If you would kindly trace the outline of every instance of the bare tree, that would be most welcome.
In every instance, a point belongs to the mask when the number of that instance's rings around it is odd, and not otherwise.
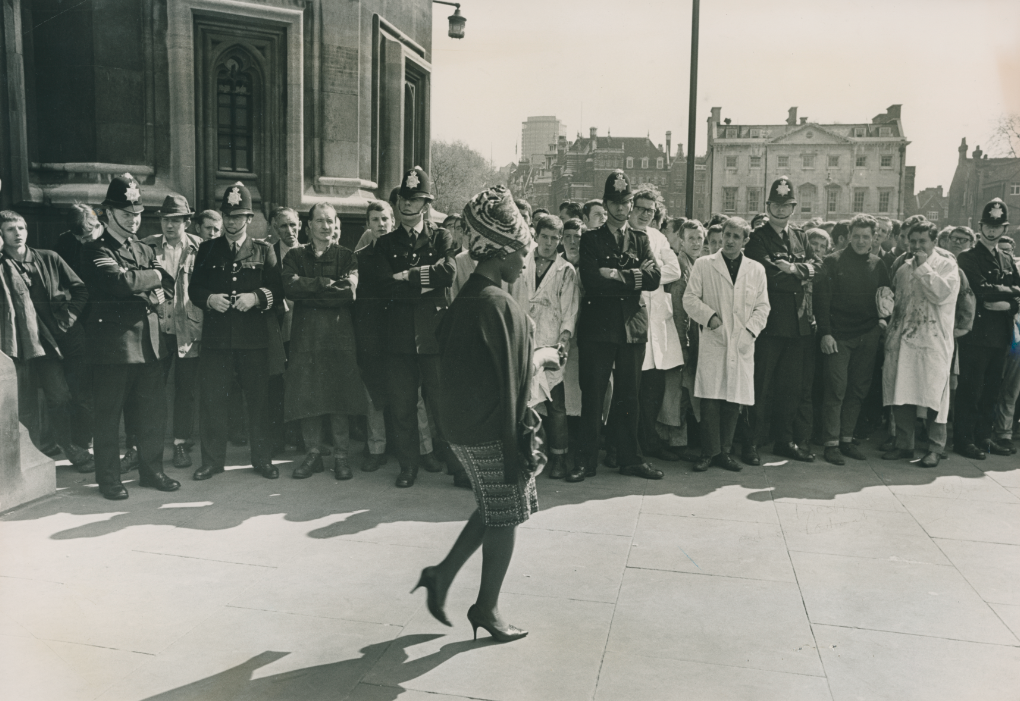
[[[440,141],[433,141],[431,147],[431,173],[436,197],[434,209],[449,214],[460,213],[470,198],[487,187],[498,182],[499,175],[484,156],[461,141],[448,142]]]
[[[1020,114],[1006,114],[1001,116],[996,125],[988,142],[996,156],[1020,158]]]

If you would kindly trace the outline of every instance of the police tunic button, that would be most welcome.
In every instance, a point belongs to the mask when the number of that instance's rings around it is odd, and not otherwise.
[[[235,276],[231,278],[233,279],[231,280],[236,281],[237,279],[237,277]]]

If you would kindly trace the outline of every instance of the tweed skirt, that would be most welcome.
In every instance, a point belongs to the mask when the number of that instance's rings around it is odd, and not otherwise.
[[[502,448],[500,440],[487,443],[467,446],[450,444],[451,449],[466,472],[471,482],[476,501],[485,526],[516,526],[528,520],[531,514],[538,511],[537,491],[534,476],[523,478],[514,484],[505,484]]]

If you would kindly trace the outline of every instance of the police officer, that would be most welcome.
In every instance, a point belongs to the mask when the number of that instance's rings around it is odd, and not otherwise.
[[[960,370],[954,418],[954,444],[956,452],[969,458],[983,460],[987,452],[997,455],[1010,455],[1016,450],[997,441],[991,435],[994,409],[1002,380],[1006,353],[1012,342],[1013,319],[1020,303],[1020,275],[1011,257],[997,248],[998,241],[1008,230],[1008,208],[1001,199],[995,198],[985,205],[979,227],[978,244],[958,256],[959,267],[964,272],[976,298],[976,314],[971,332],[959,338],[959,360]]]
[[[753,231],[744,252],[747,257],[762,264],[766,270],[768,296],[771,307],[767,324],[755,344],[754,379],[755,405],[751,411],[750,435],[744,435],[742,460],[751,465],[761,464],[757,449],[775,435],[774,454],[802,461],[814,461],[814,456],[806,446],[799,446],[793,440],[793,424],[802,394],[801,380],[803,362],[814,340],[811,315],[805,305],[805,286],[815,276],[815,266],[809,261],[812,251],[805,233],[788,223],[797,206],[792,183],[785,175],[773,181],[767,202],[768,220]]]
[[[164,474],[162,467],[166,404],[162,366],[167,350],[161,337],[157,313],[161,304],[174,294],[174,279],[158,262],[152,248],[139,242],[135,235],[140,227],[143,209],[139,184],[131,174],[126,173],[112,179],[104,203],[107,219],[104,233],[83,245],[80,275],[88,287],[92,310],[85,324],[87,348],[93,372],[94,398],[94,449],[97,482],[101,494],[108,499],[117,500],[129,498],[120,478],[119,431],[121,415],[130,416],[139,460],[139,486],[174,492],[181,485]]]
[[[271,344],[281,344],[279,334],[270,334],[268,314],[275,314],[274,306],[284,298],[280,264],[271,244],[248,236],[247,228],[253,217],[250,192],[240,181],[225,189],[221,207],[223,218],[223,236],[203,242],[199,247],[188,293],[193,304],[204,310],[202,349],[199,363],[202,465],[193,474],[195,480],[205,480],[224,470],[228,432],[228,413],[243,410],[239,405],[231,406],[228,397],[231,383],[236,373],[248,409],[251,462],[258,474],[270,479],[278,478],[278,470],[272,463],[268,416],[269,359],[271,350],[282,355],[282,348],[271,348]]]
[[[396,482],[397,487],[412,487],[417,477],[420,461],[417,408],[419,385],[433,418],[438,422],[439,414],[437,404],[440,385],[438,345],[435,331],[450,301],[449,290],[454,278],[456,245],[450,233],[428,220],[429,203],[434,199],[429,176],[421,167],[415,166],[403,175],[394,210],[400,225],[393,231],[379,237],[374,246],[358,255],[363,278],[360,293],[385,301],[385,311],[381,320],[386,350],[384,363],[396,452],[401,469]],[[441,426],[437,426],[436,455],[453,470],[456,464],[442,435]],[[428,471],[442,471],[442,465],[438,461],[424,464]]]
[[[610,412],[612,429],[607,437],[606,448],[615,447],[620,474],[660,480],[664,474],[643,461],[638,448],[638,394],[647,339],[648,317],[641,293],[658,289],[661,275],[645,232],[632,229],[627,222],[633,208],[633,194],[626,174],[618,169],[610,174],[605,184],[603,201],[609,218],[599,229],[583,233],[580,246],[580,277],[584,292],[577,327],[580,387],[582,392],[580,447],[574,470],[565,478],[570,482],[578,482],[596,474],[598,439],[607,387],[612,374],[614,386]]]

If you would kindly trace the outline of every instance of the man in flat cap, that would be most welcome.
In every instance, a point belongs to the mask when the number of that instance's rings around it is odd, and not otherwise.
[[[638,448],[638,395],[648,331],[648,315],[640,293],[658,289],[661,273],[652,253],[647,235],[630,227],[628,220],[633,208],[633,195],[626,173],[617,169],[607,178],[603,200],[608,214],[608,221],[598,229],[583,233],[580,248],[580,276],[584,291],[577,327],[580,384],[582,392],[581,426],[578,455],[574,470],[567,477],[567,481],[576,482],[595,476],[604,399],[611,374],[615,385],[610,409],[612,430],[607,437],[607,447],[615,447],[616,461],[621,474],[660,480],[664,474],[644,461]]]
[[[960,371],[954,419],[954,448],[956,452],[972,459],[984,460],[987,452],[997,455],[1015,454],[1015,447],[991,437],[995,406],[1002,380],[1006,353],[1013,341],[1013,320],[1020,304],[1020,275],[1011,256],[998,249],[998,241],[1008,230],[1008,207],[1001,199],[996,198],[985,204],[979,226],[977,245],[959,255],[958,264],[968,280],[977,302],[972,330],[958,339]]]
[[[268,479],[276,479],[280,474],[271,459],[271,440],[268,417],[268,394],[271,350],[282,355],[282,343],[279,334],[271,335],[267,314],[275,314],[274,306],[284,298],[280,263],[270,243],[251,237],[246,230],[253,217],[250,192],[240,181],[225,189],[221,205],[224,235],[204,242],[199,246],[188,291],[190,301],[204,312],[201,355],[199,364],[202,462],[192,477],[197,480],[209,479],[224,470],[230,412],[243,411],[243,407],[229,404],[230,387],[236,373],[248,411],[250,456],[255,472]]]
[[[112,179],[103,204],[107,219],[105,230],[99,237],[85,244],[82,251],[81,276],[88,288],[92,308],[85,326],[94,384],[94,451],[98,489],[105,498],[115,500],[129,498],[121,481],[119,455],[119,429],[122,413],[133,434],[138,456],[139,485],[165,491],[177,491],[180,483],[165,475],[162,469],[166,406],[162,366],[167,350],[160,333],[158,309],[175,291],[173,276],[164,269],[152,249],[136,239],[143,210],[139,183],[128,172]]]

